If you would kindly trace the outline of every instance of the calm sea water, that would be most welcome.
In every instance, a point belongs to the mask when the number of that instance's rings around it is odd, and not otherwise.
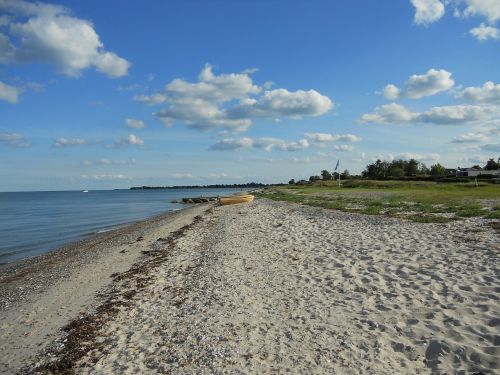
[[[240,190],[232,189],[174,189],[170,190],[132,190],[90,191],[86,193],[79,191],[45,192],[22,192],[0,193],[0,264],[5,263],[46,252],[98,232],[108,230],[119,226],[162,213],[186,207],[181,204],[169,203],[173,200],[179,200],[183,197],[229,195]]]

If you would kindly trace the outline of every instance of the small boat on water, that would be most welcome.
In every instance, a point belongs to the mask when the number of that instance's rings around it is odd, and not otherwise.
[[[90,191],[86,190],[81,191],[84,193],[88,193]]]
[[[253,201],[255,196],[251,195],[240,195],[242,196],[223,197],[219,198],[219,204],[224,205],[236,204],[243,203],[249,203]]]

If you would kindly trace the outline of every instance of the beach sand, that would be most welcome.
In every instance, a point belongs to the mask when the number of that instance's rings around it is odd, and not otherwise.
[[[161,215],[114,230],[98,234],[90,238],[48,253],[11,264],[0,267],[0,373],[10,374],[34,360],[37,353],[62,334],[59,329],[73,320],[83,311],[91,311],[105,300],[109,288],[113,288],[111,274],[118,272],[123,272],[127,270],[143,256],[143,251],[149,251],[149,247],[162,235],[166,236],[192,221],[194,217],[204,212],[210,206],[198,205],[190,208]]]
[[[74,320],[24,372],[72,372],[84,374],[131,374],[154,373],[197,374],[264,374],[268,373],[327,374],[442,374],[495,373],[499,367],[500,349],[500,307],[499,236],[488,220],[474,218],[443,224],[425,224],[378,216],[368,216],[259,199],[251,204],[213,207],[177,230],[161,232],[161,225],[148,240],[126,244],[136,253],[134,265],[111,272],[101,286],[109,284],[92,310],[84,309],[85,302],[72,310]],[[2,319],[2,356],[13,351],[5,343],[5,329],[16,323],[10,317]],[[63,324],[61,320],[51,326],[47,342],[56,335],[55,326]],[[35,315],[33,319],[53,319],[53,315]],[[14,361],[6,365],[23,364],[32,357],[26,356],[25,361]]]

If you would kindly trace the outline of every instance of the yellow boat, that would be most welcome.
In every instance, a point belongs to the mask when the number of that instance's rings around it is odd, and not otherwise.
[[[244,203],[248,203],[253,201],[255,196],[251,195],[240,195],[242,196],[224,197],[219,198],[219,201],[220,205],[226,205]]]

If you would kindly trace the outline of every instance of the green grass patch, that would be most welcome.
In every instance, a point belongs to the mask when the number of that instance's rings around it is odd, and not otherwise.
[[[491,219],[500,219],[500,211],[496,210],[495,211],[491,211],[487,214],[485,216],[486,218]]]
[[[446,223],[452,221],[452,219],[447,217],[431,215],[413,215],[408,217],[408,219],[414,222],[423,223]]]
[[[378,214],[401,217],[406,213],[415,212],[419,214],[408,216],[410,220],[421,222],[447,222],[457,218],[474,217],[480,216],[495,219],[500,218],[500,186],[491,184],[476,186],[472,183],[443,184],[427,181],[388,181],[348,180],[343,182],[343,187],[339,188],[335,181],[322,181],[307,185],[292,185],[267,189],[262,193],[258,193],[256,197],[264,197],[269,199],[308,204],[314,206],[351,212],[357,212],[372,215]],[[493,201],[493,208],[489,210],[484,209],[483,200]],[[453,219],[431,214],[446,213],[455,214]]]

